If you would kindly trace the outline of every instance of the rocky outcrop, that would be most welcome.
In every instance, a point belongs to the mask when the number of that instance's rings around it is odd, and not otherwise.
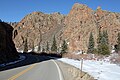
[[[19,22],[6,22],[9,24],[14,28],[18,23]]]
[[[9,24],[2,22],[0,22],[0,38],[1,36],[0,41],[0,63],[6,62],[10,60],[12,60],[18,58],[18,55],[16,50],[15,45],[12,40],[12,33],[13,29]]]
[[[33,45],[36,46],[40,45],[39,44],[39,42],[41,42],[41,46],[43,47],[47,46],[46,45],[47,40],[48,42],[52,42],[53,36],[56,35],[56,36],[59,35],[60,31],[64,26],[63,23],[64,19],[64,15],[59,14],[61,13],[45,14],[41,12],[34,12],[30,14],[29,14],[22,19],[14,29],[14,34],[13,32],[14,36],[13,37],[17,48],[22,49],[24,48],[23,43],[24,45],[24,39],[27,38],[28,40],[29,49],[31,49]]]
[[[93,32],[94,36],[94,38],[97,38],[97,29],[95,20],[96,20],[94,16],[94,11],[90,8],[85,5],[76,3],[72,8],[72,9],[68,15],[65,20],[66,28],[63,34],[64,37],[65,35],[65,37],[69,42],[69,51],[72,52],[78,50],[86,50],[87,48],[89,36],[90,31],[91,32]]]
[[[103,10],[99,7],[95,10],[93,10],[87,6],[82,4],[76,3],[75,3],[72,8],[70,12],[67,16],[61,15],[60,13],[46,14],[45,14],[41,12],[34,12],[30,14],[29,14],[22,19],[15,28],[14,31],[14,40],[17,48],[22,48],[20,49],[24,48],[22,47],[24,42],[23,38],[28,38],[28,44],[30,49],[34,42],[34,46],[37,46],[40,41],[42,40],[41,45],[44,46],[45,46],[47,41],[51,42],[54,35],[56,35],[58,46],[60,45],[62,40],[66,40],[68,42],[68,46],[69,52],[72,52],[81,50],[86,51],[87,49],[89,36],[90,32],[92,32],[94,36],[95,44],[95,48],[97,45],[97,39],[98,31],[101,30],[107,30],[107,31],[109,35],[109,40],[110,46],[115,45],[116,43],[117,33],[120,32],[120,14]],[[43,35],[42,36],[42,37],[39,36]]]
[[[72,9],[68,15],[65,19],[66,30],[65,28],[63,35],[69,42],[69,51],[73,52],[74,51],[81,50],[86,51],[87,49],[89,36],[90,32],[92,32],[94,36],[95,44],[95,48],[97,44],[97,42],[96,44],[97,40],[98,30],[107,30],[109,35],[109,40],[110,46],[115,45],[116,43],[117,33],[120,32],[120,14],[102,10],[99,6],[96,11],[93,10],[87,6],[82,4],[76,3],[72,8]]]

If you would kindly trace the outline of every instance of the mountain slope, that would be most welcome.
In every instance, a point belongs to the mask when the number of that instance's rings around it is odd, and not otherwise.
[[[75,3],[72,8],[69,14],[65,16],[59,13],[50,14],[46,14],[39,12],[34,12],[30,14],[29,14],[22,19],[15,28],[14,31],[14,40],[17,48],[19,48],[23,49],[23,43],[22,36],[24,39],[27,35],[28,40],[28,44],[30,47],[31,49],[33,42],[35,46],[38,46],[38,44],[40,41],[42,38],[42,41],[41,46],[45,46],[47,41],[49,41],[51,45],[53,36],[56,35],[56,36],[58,44],[59,47],[62,42],[62,40],[66,40],[69,44],[68,45],[69,52],[72,52],[82,50],[86,52],[88,44],[88,40],[90,32],[92,32],[94,37],[95,43],[95,48],[97,45],[97,39],[98,31],[101,30],[101,31],[106,30],[108,31],[109,37],[110,47],[116,44],[117,33],[120,32],[120,14],[103,10],[99,7],[95,11],[83,4]],[[42,36],[42,37],[40,40],[40,33]],[[39,31],[40,29],[41,33]]]
[[[68,39],[69,43],[70,43],[69,46],[69,51],[73,52],[74,51],[81,50],[86,51],[87,49],[89,36],[90,34],[90,32],[92,32],[94,37],[95,43],[95,48],[97,45],[97,38],[98,32],[99,30],[104,31],[102,30],[107,30],[109,38],[110,46],[117,44],[116,43],[117,33],[120,32],[120,15],[119,13],[115,13],[103,10],[99,7],[95,11],[90,8],[87,6],[82,4],[76,3],[72,8],[72,9],[68,15],[65,19],[66,30],[65,28],[63,35],[63,36]]]
[[[59,35],[59,31],[63,28],[64,24],[63,26],[64,15],[59,14],[61,13],[45,14],[41,12],[34,12],[30,14],[29,14],[22,19],[14,29],[14,40],[17,48],[19,48],[23,49],[24,39],[27,38],[28,40],[29,50],[33,45],[34,43],[34,46],[38,46],[40,41],[42,40],[41,44],[42,48],[43,46],[44,48],[47,41],[52,42],[52,39],[55,34],[56,36]]]

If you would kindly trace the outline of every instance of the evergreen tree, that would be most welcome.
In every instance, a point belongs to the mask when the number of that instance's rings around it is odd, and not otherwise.
[[[38,52],[42,51],[41,50],[40,42],[39,41],[38,48]]]
[[[109,46],[107,40],[104,35],[103,35],[100,46],[101,50],[100,48],[101,52],[99,52],[100,54],[105,55],[111,54],[110,53]]]
[[[46,51],[49,51],[49,44],[47,40]]]
[[[94,44],[94,39],[91,31],[90,35],[89,40],[88,50],[87,53],[94,53],[94,46],[95,42]]]
[[[24,51],[22,52],[28,52],[28,48],[27,41],[27,37],[24,42]]]
[[[107,30],[105,31],[103,31],[103,37],[104,37],[107,44],[109,44],[108,41],[109,43],[108,36]]]
[[[62,53],[67,53],[67,48],[68,50],[67,45],[67,44],[65,40],[63,40],[62,48],[61,53],[64,54]]]
[[[45,52],[45,48],[43,46],[42,51],[43,52]]]
[[[117,44],[115,48],[116,53],[117,52],[120,51],[120,31],[117,36]]]
[[[32,52],[34,52],[34,41],[32,41]]]
[[[101,43],[100,48],[99,54],[105,55],[109,55],[110,53],[109,46],[107,44]]]
[[[51,51],[56,52],[57,52],[57,46],[55,36],[53,38],[53,43],[51,49]]]
[[[100,32],[99,34],[99,38],[98,41],[99,39],[98,46],[98,54],[107,55],[111,54],[110,53],[109,46],[108,36],[107,31],[103,31],[103,33]]]
[[[97,51],[99,55],[101,51],[102,52],[101,46],[102,34],[100,30],[99,29],[98,39],[97,37],[97,42],[98,46],[97,44]]]

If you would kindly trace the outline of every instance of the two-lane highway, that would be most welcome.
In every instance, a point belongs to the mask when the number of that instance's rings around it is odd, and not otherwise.
[[[63,76],[62,78],[60,70],[57,64],[52,60],[47,60],[49,61],[45,61],[37,63],[36,63],[22,67],[17,68],[13,69],[0,72],[0,80],[63,80]]]

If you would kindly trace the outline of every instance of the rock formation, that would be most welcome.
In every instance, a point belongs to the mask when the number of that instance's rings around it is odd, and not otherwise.
[[[41,42],[41,46],[43,47],[47,46],[46,45],[47,40],[48,42],[52,42],[53,36],[56,35],[56,37],[60,34],[60,30],[64,27],[63,23],[64,19],[64,15],[59,14],[61,13],[45,14],[41,12],[34,12],[30,14],[29,14],[22,19],[14,29],[14,34],[13,32],[14,36],[13,37],[17,48],[22,49],[24,48],[23,43],[24,45],[24,39],[27,38],[28,40],[29,49],[31,49],[33,45],[36,46],[40,45],[39,44],[39,42]],[[41,41],[42,39],[42,43]]]
[[[18,23],[19,22],[6,22],[9,24],[14,28]]]
[[[103,10],[99,7],[95,10],[93,10],[87,6],[82,4],[76,3],[75,3],[72,8],[69,14],[65,16],[59,13],[47,14],[46,14],[39,12],[34,12],[24,17],[17,25],[14,29],[14,41],[16,45],[17,48],[19,48],[23,49],[24,38],[28,38],[28,42],[29,48],[31,48],[34,42],[34,46],[40,45],[38,44],[42,39],[41,46],[45,46],[47,41],[51,42],[54,35],[56,36],[58,44],[58,46],[61,44],[62,40],[66,40],[68,43],[69,52],[72,52],[81,50],[86,51],[87,49],[88,44],[88,40],[90,32],[92,32],[94,37],[95,43],[95,48],[97,45],[97,39],[98,31],[101,30],[107,30],[109,35],[109,40],[110,46],[112,46],[116,44],[117,33],[120,32],[120,14]],[[42,37],[39,36],[43,35],[42,36]]]
[[[12,60],[18,58],[18,55],[16,50],[15,45],[12,40],[12,33],[13,29],[9,24],[2,22],[0,22],[0,38],[1,36],[0,41],[0,63],[6,62],[10,60]]]
[[[106,30],[108,31],[109,39],[110,46],[115,45],[116,43],[117,33],[120,32],[120,15],[119,13],[115,13],[103,10],[99,7],[98,7],[96,11],[95,11],[91,9],[85,5],[77,3],[72,7],[72,9],[68,15],[65,19],[66,28],[63,34],[65,37],[66,38],[68,39],[70,44],[69,45],[69,51],[73,52],[74,51],[78,50],[82,50],[86,51],[87,49],[89,36],[90,32],[93,32],[95,43],[96,46],[97,44],[97,38],[98,32],[99,30],[103,31],[101,30]]]

